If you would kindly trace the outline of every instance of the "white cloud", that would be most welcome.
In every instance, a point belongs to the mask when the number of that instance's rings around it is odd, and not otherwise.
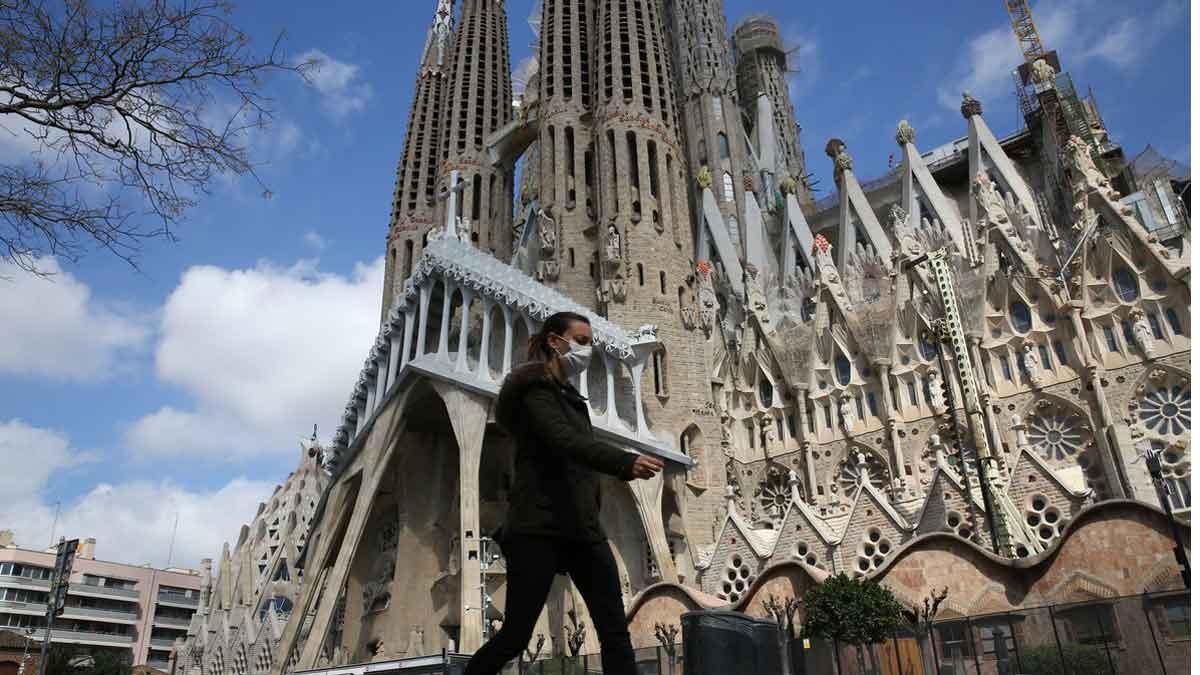
[[[369,265],[359,264],[349,277],[320,273],[313,261],[303,261],[286,270],[264,263],[253,269],[231,270],[205,266],[189,268],[165,305],[156,356],[156,372],[161,380],[177,386],[193,398],[194,410],[163,408],[136,421],[125,436],[130,447],[143,457],[199,456],[214,460],[240,460],[264,452],[291,451],[295,437],[315,423],[328,432],[336,426],[357,375],[377,333],[384,263],[381,257]]]
[[[1138,64],[1162,36],[1187,13],[1186,5],[1180,0],[1164,0],[1151,12],[1140,11],[1126,4],[1104,3],[1094,0],[1054,0],[1036,4],[1033,9],[1041,39],[1046,48],[1057,50],[1067,69],[1083,67],[1089,61],[1105,62],[1119,68],[1129,68]],[[961,64],[951,71],[950,81],[939,86],[937,94],[941,105],[956,111],[961,103],[961,92],[966,90],[985,103],[1011,95],[1013,87],[1012,72],[1022,61],[1023,57],[1010,24],[1002,19],[992,28],[970,39],[965,46],[965,54],[956,60]]]
[[[52,496],[45,493],[50,476],[95,458],[70,446],[68,436],[56,431],[31,426],[19,420],[0,421],[0,464],[15,470],[0,472],[0,489],[6,497],[0,511],[0,527],[14,530],[18,545],[36,550],[48,544],[52,526],[57,536],[69,538],[97,538],[97,558],[132,564],[166,565],[177,514],[179,531],[174,541],[173,565],[196,567],[201,558],[217,556],[223,542],[235,537],[241,524],[252,518],[258,503],[269,497],[274,486],[270,483],[235,477],[219,489],[191,491],[169,481],[133,481],[122,483],[101,483],[75,500],[64,504],[55,528]]]
[[[51,276],[41,277],[23,272],[10,263],[0,262],[0,317],[8,318],[0,332],[0,373],[45,376],[62,379],[91,380],[107,377],[120,366],[120,356],[143,346],[148,334],[142,320],[106,306],[93,298],[89,287],[61,268],[54,258],[35,260],[38,269]]]
[[[340,61],[317,49],[311,49],[298,56],[298,63],[311,62],[313,67],[309,74],[310,83],[322,96],[322,106],[335,117],[343,117],[351,113],[363,110],[373,95],[373,87],[360,79],[360,67],[355,64]]]
[[[320,234],[312,230],[304,232],[303,238],[303,242],[317,251],[321,251],[327,246],[327,242]]]

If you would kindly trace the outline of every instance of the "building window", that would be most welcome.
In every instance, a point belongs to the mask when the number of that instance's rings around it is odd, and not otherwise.
[[[1011,382],[1013,381],[1013,373],[1007,356],[1000,356],[999,360],[1003,377],[1006,381]]]
[[[938,638],[937,642],[941,650],[941,657],[944,662],[961,663],[972,657],[965,622],[955,621],[937,625]]]
[[[1127,346],[1131,346],[1136,344],[1132,323],[1128,320],[1121,321],[1122,333]]]
[[[1137,279],[1129,269],[1123,266],[1118,266],[1114,272],[1113,281],[1116,291],[1120,299],[1125,302],[1131,302],[1137,299],[1139,294]]]
[[[666,353],[665,349],[660,349],[652,355],[652,368],[655,394],[660,397],[664,397],[668,396],[667,372]]]
[[[1191,635],[1190,626],[1190,599],[1186,596],[1169,598],[1162,605],[1162,617],[1166,635],[1170,640],[1189,640]]]
[[[1001,660],[1009,660],[1015,652],[1015,644],[1011,629],[1007,622],[988,624],[983,622],[974,625],[978,631],[982,654],[986,657]]]
[[[1114,330],[1111,326],[1105,325],[1103,329],[1109,351],[1114,353],[1119,351],[1118,344]]]
[[[1161,340],[1165,339],[1160,322],[1156,316],[1152,314],[1148,314],[1147,317],[1153,334],[1156,340]]]
[[[1052,370],[1053,366],[1048,350],[1045,345],[1039,344],[1038,347],[1038,351],[1043,368],[1047,370]]]
[[[1175,309],[1169,308],[1165,310],[1165,316],[1169,325],[1174,335],[1183,335],[1181,324]]]
[[[855,397],[856,410],[858,418],[861,420],[865,420],[864,405],[863,398],[860,394]]]
[[[1056,339],[1053,343],[1053,347],[1060,364],[1066,366],[1068,361],[1064,343]]]
[[[878,417],[879,415],[876,396],[871,392],[867,392],[867,405],[868,409],[872,415]]]
[[[639,286],[644,286],[645,282],[644,277],[644,268],[642,263],[638,263],[637,266],[638,280]]]
[[[1015,331],[1021,334],[1027,333],[1032,327],[1032,319],[1029,306],[1020,299],[1011,303],[1010,308],[1010,314],[1012,325]]]
[[[851,379],[851,366],[849,360],[842,354],[840,353],[835,356],[835,366],[838,383],[843,386],[848,385]]]
[[[805,401],[806,424],[809,433],[815,433],[815,409],[810,401]]]
[[[734,185],[732,175],[728,172],[724,172],[723,177],[723,201],[728,202],[734,202]]]
[[[1067,634],[1072,641],[1082,644],[1099,645],[1118,642],[1119,638],[1117,633],[1114,613],[1111,605],[1103,604],[1092,604],[1073,608],[1056,612]]]
[[[918,405],[915,384],[913,381],[910,380],[906,382],[908,396],[910,403],[910,405],[914,407]]]
[[[666,271],[660,271],[660,290],[661,294],[665,295],[666,293],[667,282],[666,277]]]
[[[919,342],[920,350],[923,358],[927,361],[931,361],[935,359],[937,355],[937,345],[931,333],[927,331],[922,331]]]
[[[832,420],[832,414],[831,407],[829,403],[825,403],[823,406],[824,410],[824,414],[825,424],[826,429],[832,429],[833,425]]]

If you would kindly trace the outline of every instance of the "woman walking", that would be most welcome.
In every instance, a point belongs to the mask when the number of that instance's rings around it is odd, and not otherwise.
[[[498,399],[497,420],[513,437],[516,445],[516,467],[507,520],[498,538],[506,560],[507,580],[505,619],[501,630],[473,655],[464,675],[494,675],[527,646],[556,574],[567,573],[584,598],[600,642],[603,668],[605,675],[636,675],[636,670],[615,561],[599,519],[602,473],[626,480],[653,478],[664,466],[654,457],[628,453],[594,439],[587,402],[568,380],[586,369],[592,357],[592,330],[587,317],[563,311],[548,318],[540,331],[529,340],[529,362],[513,370],[505,380]]]

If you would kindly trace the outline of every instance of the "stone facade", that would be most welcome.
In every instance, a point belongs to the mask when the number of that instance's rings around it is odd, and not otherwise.
[[[328,475],[324,467],[323,450],[316,441],[315,437],[301,442],[301,462],[281,485],[277,486],[267,502],[260,503],[253,520],[242,528],[234,549],[225,544],[216,576],[212,576],[212,560],[204,559],[199,604],[185,635],[176,640],[172,656],[172,672],[178,675],[261,675],[269,672],[278,659],[276,647],[283,628],[292,614],[303,578],[303,570],[299,565],[317,504],[328,485]]]
[[[976,99],[964,95],[965,138],[923,155],[914,128],[902,120],[895,135],[903,159],[892,178],[860,184],[847,144],[834,138],[827,144],[837,196],[812,204],[785,79],[786,65],[774,21],[758,17],[738,27],[732,63],[718,0],[542,0],[536,73],[509,117],[492,100],[508,86],[502,0],[465,0],[453,47],[439,190],[447,195],[408,278],[389,282],[385,317],[330,447],[331,482],[315,513],[298,608],[282,634],[274,671],[476,649],[503,618],[504,563],[487,537],[503,520],[511,478],[512,442],[489,418],[503,376],[521,360],[527,337],[555,310],[589,315],[600,349],[577,383],[589,400],[597,434],[623,447],[668,459],[666,473],[653,481],[608,484],[603,514],[639,645],[648,643],[646,612],[665,617],[683,607],[722,605],[759,613],[763,588],[794,594],[828,574],[845,573],[880,580],[914,603],[944,574],[979,581],[972,594],[1014,582],[1039,599],[1058,597],[1049,577],[1093,563],[1068,553],[1107,536],[1083,515],[1113,513],[1114,524],[1162,533],[1164,525],[1130,502],[1105,512],[1103,500],[1158,501],[1138,452],[1160,449],[1176,512],[1186,518],[1190,507],[1189,243],[1167,248],[1142,226],[1080,142],[1066,147],[1067,173],[1040,163],[1035,134],[995,138]],[[573,610],[588,621],[578,593],[564,579],[555,585],[537,629],[556,654],[566,649],[565,617]],[[482,203],[475,174],[508,185],[522,157],[525,168],[517,214]],[[515,221],[511,263],[486,241]],[[1056,209],[1043,193],[1059,183],[1070,190],[1070,203]],[[1002,592],[984,604],[1025,606]]]

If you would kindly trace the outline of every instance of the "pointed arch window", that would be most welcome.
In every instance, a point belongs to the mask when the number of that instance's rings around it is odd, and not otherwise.
[[[1029,307],[1023,300],[1016,300],[1010,304],[1010,316],[1012,325],[1015,331],[1022,334],[1028,333],[1032,327],[1032,315]]]
[[[1113,275],[1113,284],[1119,298],[1125,302],[1131,302],[1137,299],[1139,295],[1138,281],[1132,272],[1126,267],[1122,265],[1116,268]]]
[[[935,359],[937,355],[937,346],[935,339],[930,331],[926,330],[921,332],[919,343],[922,356],[926,361],[931,361]]]
[[[728,139],[725,133],[721,131],[718,136],[719,155],[721,159],[730,159],[730,148]]]
[[[723,177],[723,201],[728,202],[734,202],[734,185],[732,175],[728,172],[724,172]]]
[[[852,371],[850,362],[845,355],[840,353],[835,356],[835,370],[838,383],[843,386],[850,384]]]
[[[765,408],[770,408],[773,404],[774,387],[772,382],[764,375],[760,373],[759,378],[758,394],[760,401],[760,405]]]
[[[1177,312],[1172,308],[1168,308],[1165,312],[1166,319],[1172,331],[1176,335],[1182,335],[1182,327]]]

